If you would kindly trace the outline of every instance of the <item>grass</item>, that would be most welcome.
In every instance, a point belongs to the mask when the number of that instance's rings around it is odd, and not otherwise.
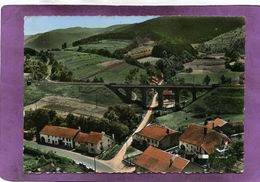
[[[113,158],[118,152],[121,148],[122,147],[122,143],[121,145],[118,144],[114,144],[112,147],[105,151],[101,154],[99,155],[99,159],[105,160],[109,160]]]
[[[56,171],[63,172],[86,172],[90,171],[82,166],[77,164],[72,160],[68,158],[59,156],[53,153],[48,153],[42,152],[39,150],[35,149],[25,146],[24,155],[24,162],[23,167],[24,165],[24,171],[29,172],[58,172]]]
[[[184,172],[191,173],[189,172],[194,173],[204,173],[204,169],[197,164],[196,164],[192,162],[191,162],[185,167]]]
[[[77,52],[71,51],[53,51],[56,60],[73,72],[73,77],[77,79],[82,78],[88,77],[90,75],[97,72],[98,71],[102,70],[102,66],[99,64],[105,62],[112,60],[113,59],[109,58],[94,54]]]
[[[240,74],[241,76],[242,72],[228,72],[222,71],[224,72],[220,72],[212,73],[214,72],[204,73],[179,73],[174,77],[179,78],[183,78],[185,79],[185,83],[196,84],[202,84],[205,77],[207,74],[211,79],[210,84],[217,84],[221,82],[220,76],[221,77],[223,74],[226,78],[230,78],[229,77],[233,80],[238,80]]]
[[[26,86],[25,88],[24,101],[25,106],[33,103],[37,101],[46,96],[54,95],[59,96],[63,96],[80,99],[81,100],[86,103],[95,104],[97,103],[98,107],[99,106],[107,107],[117,105],[127,106],[127,104],[122,101],[116,94],[106,87],[104,86],[96,86],[92,85],[91,87],[71,85],[63,85],[51,84],[47,82],[43,82],[38,84],[33,83],[31,86]],[[131,104],[131,107],[137,112],[142,112],[143,109],[139,106],[135,104]]]
[[[184,110],[188,112],[199,113],[218,114],[241,114],[243,113],[244,103],[244,89],[242,88],[216,88],[216,89],[210,92],[199,99],[190,105],[185,108]]]
[[[132,82],[139,83],[141,73],[142,75],[146,74],[146,72],[145,70],[133,65],[130,65],[126,63],[122,63],[122,64],[115,66],[114,67],[97,74],[96,77],[101,77],[105,80],[103,81],[110,83],[108,82],[119,83],[124,83],[125,79],[125,78],[129,73],[129,71],[138,68],[139,70],[139,71],[136,76],[136,79]]]
[[[45,82],[44,83],[34,84],[25,87],[25,105],[27,105],[48,95],[55,95],[64,96],[81,99],[82,100],[86,102],[93,103],[95,104],[97,99],[98,104],[107,106],[108,105],[123,104],[119,97],[111,91],[111,90],[104,86],[94,86],[88,87],[84,86],[68,85],[64,85],[52,84]]]
[[[203,123],[206,118],[210,117],[214,118],[215,117],[220,117],[226,120],[236,121],[243,122],[244,119],[243,114],[243,106],[244,108],[243,99],[243,94],[244,90],[241,88],[218,88],[206,94],[191,104],[186,107],[181,111],[175,112],[161,116],[156,118],[156,123],[175,129],[182,129],[191,123]]]

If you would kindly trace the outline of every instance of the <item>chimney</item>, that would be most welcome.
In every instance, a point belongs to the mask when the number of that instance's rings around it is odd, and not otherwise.
[[[170,132],[168,128],[166,130],[167,135],[168,134],[170,133]]]
[[[205,127],[208,123],[208,120],[206,119],[204,122]]]
[[[204,135],[208,134],[207,133],[207,127],[204,127]]]
[[[82,131],[81,130],[81,127],[79,125],[78,127],[78,132]]]

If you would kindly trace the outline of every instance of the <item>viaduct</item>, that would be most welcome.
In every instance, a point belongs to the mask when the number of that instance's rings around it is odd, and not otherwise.
[[[217,87],[217,85],[151,85],[125,84],[106,84],[107,87],[116,92],[118,92],[119,89],[124,90],[125,94],[126,97],[128,102],[131,103],[132,99],[131,100],[133,90],[138,88],[141,92],[142,97],[141,99],[144,107],[145,105],[146,107],[147,97],[147,91],[151,89],[152,89],[158,93],[158,107],[161,108],[163,107],[163,91],[166,90],[172,90],[172,93],[174,93],[175,107],[176,110],[180,109],[180,94],[181,90],[187,90],[191,92],[193,97],[193,101],[196,100],[196,95],[198,91],[205,90],[211,90]]]

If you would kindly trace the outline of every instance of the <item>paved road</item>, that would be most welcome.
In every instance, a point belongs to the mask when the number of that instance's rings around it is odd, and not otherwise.
[[[58,155],[66,157],[73,160],[77,163],[81,163],[85,165],[87,165],[85,166],[94,170],[94,158],[92,157],[87,156],[74,152],[67,150],[57,148],[49,146],[44,145],[40,145],[34,142],[24,141],[24,144],[33,148],[38,149],[41,151],[45,152],[52,151],[56,153]],[[97,159],[96,160],[96,168],[97,172],[115,172],[115,170],[110,166],[109,166],[102,161]]]

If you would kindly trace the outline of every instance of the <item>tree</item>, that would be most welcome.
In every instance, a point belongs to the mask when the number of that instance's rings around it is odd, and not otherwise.
[[[226,78],[223,74],[220,79],[221,79],[221,84],[225,84],[226,82]]]
[[[211,168],[215,169],[216,171],[223,172],[232,172],[232,169],[237,160],[237,158],[234,152],[234,150],[235,149],[231,148],[226,151],[225,151],[224,155],[219,152],[216,150],[211,154],[208,161]]]
[[[211,78],[207,75],[206,75],[203,81],[203,84],[209,85],[209,84],[211,80]]]
[[[67,47],[67,43],[66,42],[62,44],[62,49],[66,49]]]
[[[243,148],[244,146],[242,141],[239,141],[234,143],[233,142],[232,146],[234,150],[234,152],[238,160],[242,159],[243,157],[243,152],[244,152]]]

